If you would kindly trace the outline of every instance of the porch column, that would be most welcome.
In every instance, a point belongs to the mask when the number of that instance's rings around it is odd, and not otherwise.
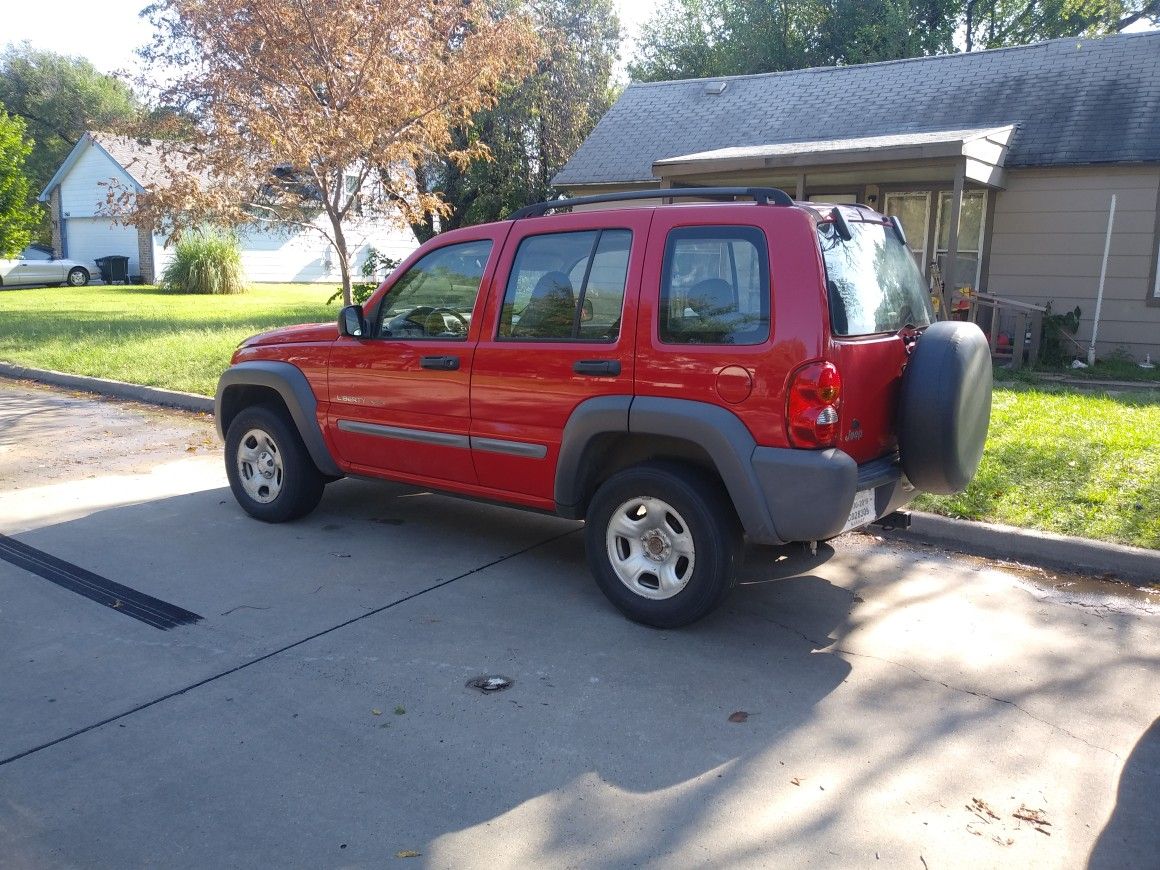
[[[660,190],[672,189],[673,185],[671,179],[667,178],[662,178],[659,184]],[[661,202],[665,205],[669,205],[673,204],[673,197],[662,197]]]
[[[949,238],[946,264],[942,274],[943,279],[942,310],[943,319],[949,319],[951,314],[949,306],[954,291],[958,249],[958,234],[965,179],[965,161],[959,163],[955,173],[949,220]]]
[[[806,177],[805,173],[799,173],[797,181],[796,200],[799,201],[805,201]]]

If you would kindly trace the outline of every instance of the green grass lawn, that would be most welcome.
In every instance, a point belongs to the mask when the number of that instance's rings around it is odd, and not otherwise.
[[[980,471],[966,493],[951,497],[921,497],[914,507],[958,517],[994,521],[1160,549],[1160,391],[1111,396],[1015,381],[996,385],[990,436]],[[234,348],[245,336],[281,325],[332,320],[339,306],[324,304],[335,288],[328,285],[261,285],[240,296],[186,296],[162,293],[150,287],[97,287],[0,291],[0,360],[26,365],[212,395]]]
[[[231,296],[181,295],[161,292],[152,287],[127,286],[0,290],[0,361],[167,388],[213,396],[218,378],[239,342],[249,335],[283,325],[334,320],[340,306],[324,304],[335,289],[331,284],[293,285],[257,285],[244,294]]]
[[[1160,392],[1142,392],[1113,395],[1007,383],[995,387],[989,440],[978,474],[964,494],[944,497],[921,496],[913,507],[957,517],[998,522],[1152,548],[1160,548]]]

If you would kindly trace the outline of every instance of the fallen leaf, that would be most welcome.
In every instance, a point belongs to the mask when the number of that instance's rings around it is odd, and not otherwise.
[[[380,716],[382,715],[382,711],[380,709],[374,708],[371,711],[372,715],[376,716]]]
[[[736,711],[728,716],[728,721],[732,723],[745,723],[749,717],[749,713],[744,711]]]
[[[796,786],[800,786],[801,785],[801,781],[798,777],[794,776],[796,777],[791,778],[790,783]]]
[[[401,850],[396,853],[395,857],[401,859],[418,857],[422,856],[420,852],[413,850]]]

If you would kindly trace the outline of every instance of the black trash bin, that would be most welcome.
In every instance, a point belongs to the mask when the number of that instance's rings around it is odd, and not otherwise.
[[[102,280],[107,284],[120,283],[124,284],[128,282],[128,256],[110,255],[95,259],[95,261],[101,273]]]

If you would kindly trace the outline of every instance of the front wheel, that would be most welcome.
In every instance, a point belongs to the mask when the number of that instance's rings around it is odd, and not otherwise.
[[[587,515],[586,544],[590,566],[598,585],[611,602],[629,619],[658,628],[674,628],[694,622],[715,609],[735,585],[742,540],[734,510],[718,481],[700,471],[665,462],[655,462],[624,469],[602,484],[591,501]]]
[[[75,287],[85,286],[89,281],[89,273],[83,268],[79,267],[75,267],[68,272],[67,281],[68,285]]]
[[[268,406],[261,405],[244,409],[232,421],[227,431],[225,451],[227,475],[235,498],[246,512],[258,519],[274,523],[297,519],[311,512],[321,500],[325,481],[310,457],[297,431],[284,416]]]

